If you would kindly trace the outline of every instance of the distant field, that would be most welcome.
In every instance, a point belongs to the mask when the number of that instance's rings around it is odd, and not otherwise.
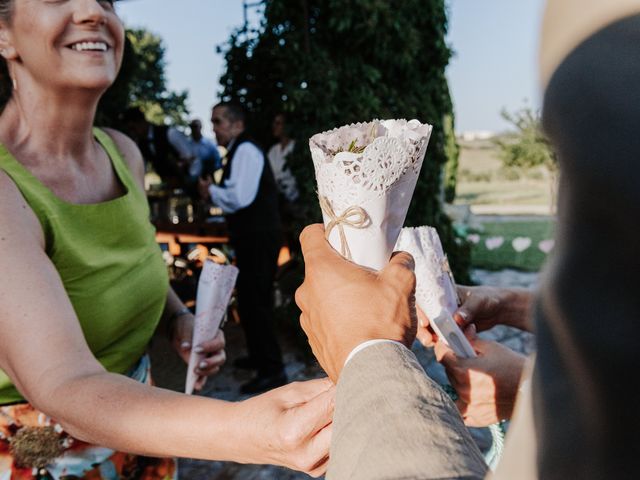
[[[491,213],[490,205],[503,206],[522,206],[523,213],[527,213],[527,206],[536,206],[539,212],[541,207],[551,205],[550,184],[546,171],[539,169],[526,171],[510,169],[505,169],[501,164],[496,147],[489,141],[478,141],[468,142],[460,141],[461,150],[458,173],[457,194],[454,204],[463,204],[483,206],[483,213]],[[497,207],[495,213],[501,213]]]
[[[458,174],[456,205],[468,205],[475,218],[472,224],[457,226],[471,244],[471,258],[473,267],[494,270],[512,268],[529,271],[538,271],[553,248],[553,235],[556,221],[551,214],[551,191],[548,173],[542,169],[524,171],[504,168],[498,155],[498,150],[490,140],[468,142],[460,141],[461,151]]]

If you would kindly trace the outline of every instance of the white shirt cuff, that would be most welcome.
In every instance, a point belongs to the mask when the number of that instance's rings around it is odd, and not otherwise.
[[[392,340],[386,339],[375,339],[373,340],[365,341],[354,348],[350,353],[345,361],[344,366],[346,366],[351,359],[359,352],[372,345],[385,342],[389,343],[393,343],[402,346],[406,349],[406,346],[400,342]]]

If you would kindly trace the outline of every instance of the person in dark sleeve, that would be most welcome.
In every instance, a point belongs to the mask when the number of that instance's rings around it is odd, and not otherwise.
[[[200,194],[205,198],[209,198],[222,209],[226,216],[231,242],[235,249],[240,272],[237,284],[239,312],[246,339],[249,356],[238,360],[236,366],[257,369],[257,376],[241,387],[241,392],[247,394],[256,393],[280,386],[287,382],[280,349],[275,332],[273,306],[273,283],[277,268],[277,260],[282,241],[281,223],[278,208],[277,187],[269,163],[261,149],[250,140],[245,130],[245,114],[241,106],[231,103],[220,103],[212,108],[212,122],[218,143],[227,148],[226,160],[220,185],[213,185],[211,178],[199,182]]]

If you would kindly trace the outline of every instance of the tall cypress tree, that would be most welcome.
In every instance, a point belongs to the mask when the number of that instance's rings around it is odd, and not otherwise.
[[[311,206],[305,222],[317,221],[321,218],[315,195],[315,181],[307,140],[315,133],[353,122],[366,121],[376,118],[413,118],[432,124],[434,128],[427,154],[407,218],[407,225],[432,225],[438,229],[458,280],[468,281],[468,250],[457,243],[449,220],[441,209],[441,171],[447,160],[444,122],[452,117],[452,106],[445,74],[451,52],[445,41],[447,22],[444,0],[264,0],[264,20],[257,31],[238,30],[232,34],[225,50],[227,69],[221,79],[223,99],[242,102],[248,110],[254,137],[268,144],[272,117],[279,111],[287,112],[293,138],[298,139],[296,149],[289,159],[289,163],[300,185],[305,205]]]

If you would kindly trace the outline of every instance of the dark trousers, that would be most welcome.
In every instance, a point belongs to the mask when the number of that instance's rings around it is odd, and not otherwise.
[[[281,243],[281,234],[277,232],[260,232],[242,236],[232,239],[235,247],[237,264],[240,272],[237,283],[238,307],[242,326],[244,330],[249,356],[258,366],[258,375],[271,375],[283,371],[282,356],[275,332],[273,305],[273,285],[277,267],[277,261]]]

